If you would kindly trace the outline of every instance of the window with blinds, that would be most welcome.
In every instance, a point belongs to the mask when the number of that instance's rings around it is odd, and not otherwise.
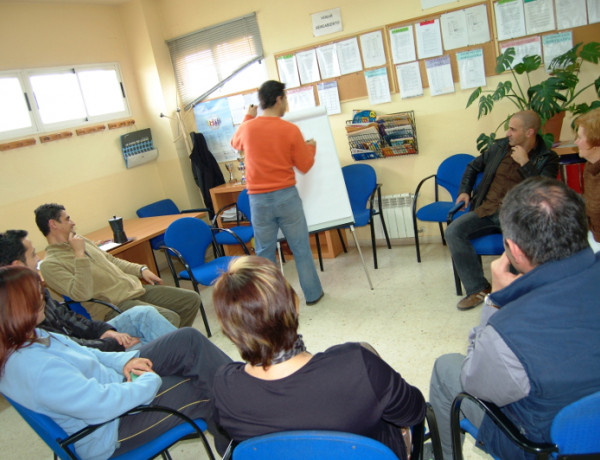
[[[167,41],[176,77],[177,85],[181,101],[187,109],[207,98],[219,96],[258,87],[267,77],[266,69],[263,60],[263,49],[255,13],[210,27]]]

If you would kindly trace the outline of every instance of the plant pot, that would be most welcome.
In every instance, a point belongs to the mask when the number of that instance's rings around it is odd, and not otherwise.
[[[558,142],[560,140],[560,136],[563,122],[566,112],[563,111],[558,113],[553,116],[548,120],[546,122],[542,127],[542,134],[553,134],[554,138],[554,142]]]

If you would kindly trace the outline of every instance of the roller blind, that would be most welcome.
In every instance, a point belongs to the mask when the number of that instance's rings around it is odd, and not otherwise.
[[[263,58],[263,49],[255,13],[187,34],[167,41],[175,73],[180,98],[186,109],[203,100],[249,66]]]

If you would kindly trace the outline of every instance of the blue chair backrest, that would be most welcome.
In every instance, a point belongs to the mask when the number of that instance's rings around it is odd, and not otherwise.
[[[17,403],[4,395],[6,399],[15,409],[21,416],[49,447],[63,460],[69,460],[70,457],[65,453],[62,447],[58,444],[57,439],[64,439],[68,436],[62,428],[48,416],[33,411]],[[71,452],[74,452],[71,447]]]
[[[370,196],[375,188],[377,183],[377,179],[375,171],[370,165],[362,164],[353,164],[342,167],[342,171],[352,209],[362,210],[366,208]]]
[[[213,243],[212,230],[204,221],[191,217],[183,217],[170,224],[164,235],[164,239],[166,246],[174,248],[182,254],[188,264],[193,268],[204,264],[206,250]]]
[[[600,453],[600,392],[596,392],[577,401],[572,403],[561,410],[554,419],[551,429],[551,440],[559,447],[559,454],[595,454]]]
[[[83,307],[81,303],[72,301],[68,296],[64,295],[62,296],[66,303],[67,307],[76,313],[86,318],[91,320],[91,316],[85,307]]]
[[[158,216],[179,214],[180,212],[178,208],[174,202],[170,199],[165,199],[150,204],[140,208],[136,212],[137,216],[141,218]]]
[[[303,460],[307,459],[316,460],[397,460],[397,456],[388,447],[373,439],[354,434],[331,431],[310,431],[293,431],[270,434],[249,439],[239,444],[233,452],[233,460]]]
[[[471,162],[475,157],[468,154],[456,154],[449,157],[442,162],[438,168],[436,175],[438,185],[444,188],[450,193],[453,202],[456,200],[461,180],[466,168],[467,164]]]
[[[251,220],[251,213],[248,195],[247,189],[243,189],[238,196],[237,200],[237,204],[238,210],[242,212],[248,219],[249,220]]]

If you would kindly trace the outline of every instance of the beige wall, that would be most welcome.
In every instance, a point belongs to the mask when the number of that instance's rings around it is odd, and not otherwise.
[[[172,197],[180,207],[201,205],[200,194],[192,178],[182,133],[174,120],[158,117],[160,111],[174,118],[177,103],[172,69],[165,40],[251,12],[256,10],[270,78],[276,78],[275,53],[359,32],[421,15],[420,0],[379,0],[376,8],[361,1],[304,0],[300,2],[281,0],[228,0],[225,6],[215,8],[215,3],[198,0],[131,0],[118,6],[3,2],[0,8],[0,70],[84,63],[119,62],[136,126],[130,130],[150,128],[160,153],[158,161],[128,170],[122,161],[119,139],[129,129],[118,129],[0,153],[0,230],[11,228],[28,228],[37,249],[43,249],[44,241],[33,223],[33,209],[42,202],[56,201],[64,204],[77,223],[80,234],[105,226],[110,215],[132,217],[139,206],[164,197]],[[421,178],[434,172],[442,158],[459,151],[476,154],[475,139],[481,131],[491,131],[511,108],[496,109],[492,118],[476,121],[476,107],[464,108],[471,90],[461,91],[457,84],[456,93],[432,98],[426,88],[425,96],[406,100],[394,93],[391,103],[371,107],[367,98],[341,104],[343,114],[330,117],[341,164],[351,163],[343,128],[353,109],[373,108],[378,113],[415,110],[420,155],[371,161],[387,194],[413,191]],[[312,37],[310,13],[340,6],[344,29],[341,33],[319,38]],[[183,114],[188,131],[194,129],[193,115]],[[461,8],[480,0],[466,0],[460,3]],[[489,78],[487,86],[494,87],[499,79]],[[427,227],[427,233],[435,236],[436,228]],[[585,78],[592,80],[594,72],[589,71]],[[562,137],[571,135],[566,127]]]

